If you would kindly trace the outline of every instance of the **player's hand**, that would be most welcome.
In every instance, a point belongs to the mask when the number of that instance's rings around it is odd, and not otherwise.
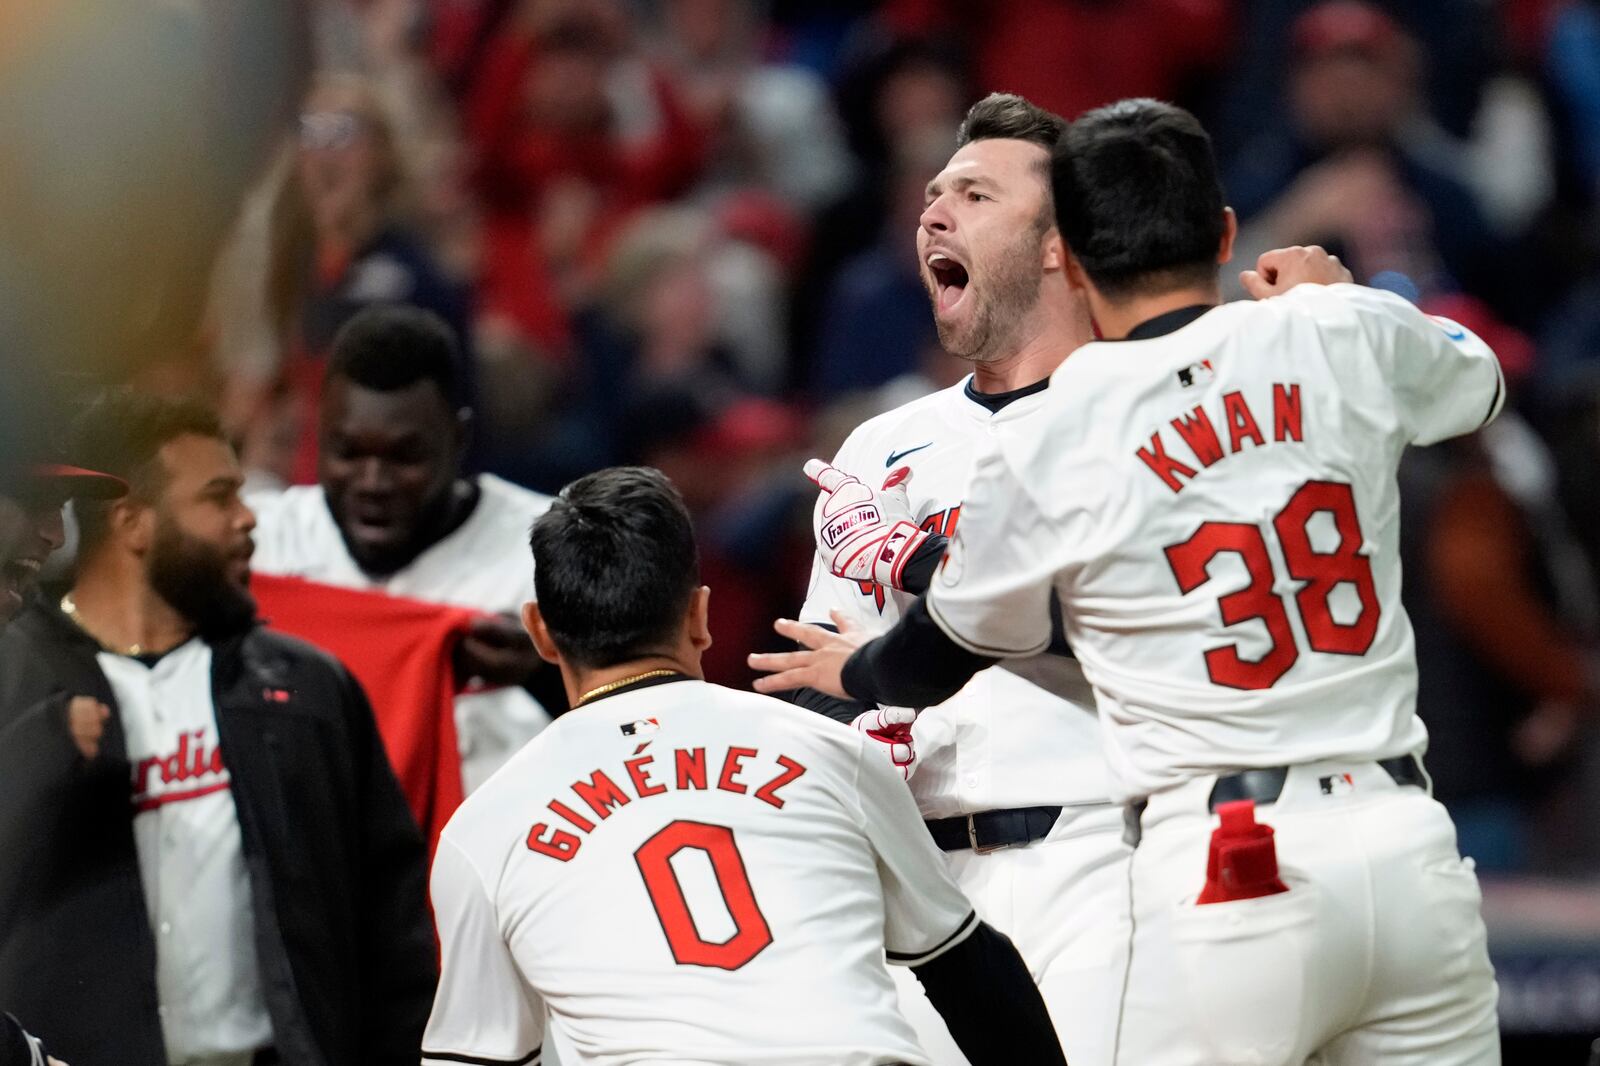
[[[864,712],[852,722],[854,727],[882,745],[892,764],[907,780],[911,774],[915,756],[912,726],[917,717],[917,711],[907,708],[874,708]]]
[[[771,675],[755,679],[753,686],[756,691],[771,694],[799,688],[811,688],[839,698],[850,699],[842,684],[842,671],[845,663],[856,650],[873,636],[838,611],[829,612],[839,632],[833,632],[822,627],[781,618],[773,624],[776,632],[800,644],[803,651],[751,654],[747,661],[751,668]]]
[[[458,678],[478,678],[495,686],[516,686],[524,684],[540,667],[541,661],[529,636],[519,623],[498,614],[476,619],[458,644],[455,653],[455,666]]]
[[[814,509],[813,530],[818,552],[831,573],[843,579],[868,582],[903,590],[903,571],[906,564],[930,534],[919,529],[910,509],[905,488],[912,474],[909,467],[899,467],[888,475],[881,490],[873,490],[869,485],[817,458],[805,463],[805,475],[822,489]]]
[[[1258,300],[1281,294],[1302,283],[1326,285],[1353,282],[1353,275],[1338,259],[1319,246],[1294,246],[1265,252],[1259,257],[1256,269],[1243,271],[1239,277],[1247,294]]]
[[[98,756],[107,721],[110,716],[110,710],[106,705],[91,697],[85,696],[75,696],[69,702],[67,709],[68,729],[75,746],[84,759],[91,761]]]

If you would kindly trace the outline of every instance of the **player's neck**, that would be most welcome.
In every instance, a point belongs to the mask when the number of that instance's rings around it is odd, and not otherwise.
[[[1089,339],[1086,324],[1082,330],[1073,330],[1071,321],[1058,315],[1043,315],[1022,325],[1015,345],[1008,354],[994,360],[974,363],[973,387],[980,393],[995,394],[1009,392],[1038,382],[1050,376],[1066,357]]]
[[[1089,293],[1090,308],[1103,338],[1109,340],[1122,340],[1139,325],[1169,312],[1198,305],[1214,306],[1221,302],[1220,289],[1216,282],[1191,286],[1147,295],[1136,295],[1115,301],[1109,300],[1095,290]]]
[[[668,671],[697,679],[703,679],[703,672],[698,654],[692,656],[676,653],[664,653],[643,657],[603,668],[591,669],[578,669],[566,662],[561,662],[561,671],[569,705],[576,709],[586,696],[613,685],[621,685],[632,679],[662,671]]]
[[[106,648],[123,654],[137,647],[142,653],[161,654],[186,642],[195,633],[195,626],[149,586],[136,560],[112,559],[102,555],[84,563],[70,595],[75,621]]]

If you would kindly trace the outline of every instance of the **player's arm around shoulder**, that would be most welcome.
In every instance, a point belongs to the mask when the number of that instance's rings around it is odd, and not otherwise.
[[[1503,406],[1505,395],[1503,372],[1495,353],[1482,339],[1455,321],[1425,313],[1397,294],[1356,284],[1337,258],[1316,247],[1277,249],[1262,256],[1255,270],[1240,275],[1248,292],[1260,299],[1283,294],[1290,304],[1328,323],[1349,323],[1364,352],[1350,354],[1374,359],[1394,404],[1395,413],[1409,443],[1425,445],[1474,431],[1491,421]]]

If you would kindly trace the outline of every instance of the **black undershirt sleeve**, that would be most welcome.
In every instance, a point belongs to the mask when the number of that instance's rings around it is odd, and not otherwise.
[[[976,654],[955,643],[935,622],[927,607],[925,597],[919,597],[898,623],[887,632],[858,649],[845,664],[842,674],[843,687],[851,696],[870,705],[904,707],[928,707],[942,703],[961,689],[975,674],[1001,660]]]
[[[942,534],[935,533],[930,535],[917,549],[902,570],[901,581],[904,590],[919,596],[926,592],[931,583],[934,572],[948,549],[949,538]]]
[[[981,923],[966,940],[913,971],[959,1047],[973,1066],[1065,1066],[1066,1061],[1044,1003],[1026,967],[1011,941],[986,923]]]

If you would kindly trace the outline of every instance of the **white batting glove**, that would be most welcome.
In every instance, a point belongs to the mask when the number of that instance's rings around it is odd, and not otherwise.
[[[805,475],[822,489],[814,509],[813,522],[815,542],[826,567],[837,577],[903,589],[903,567],[930,534],[919,529],[909,505],[906,488],[912,473],[908,467],[898,468],[887,476],[882,490],[873,490],[869,485],[817,458],[805,463]]]
[[[904,778],[909,778],[916,757],[911,728],[917,717],[917,711],[907,708],[874,708],[860,714],[853,722],[854,727],[882,745],[892,763],[901,773]]]

